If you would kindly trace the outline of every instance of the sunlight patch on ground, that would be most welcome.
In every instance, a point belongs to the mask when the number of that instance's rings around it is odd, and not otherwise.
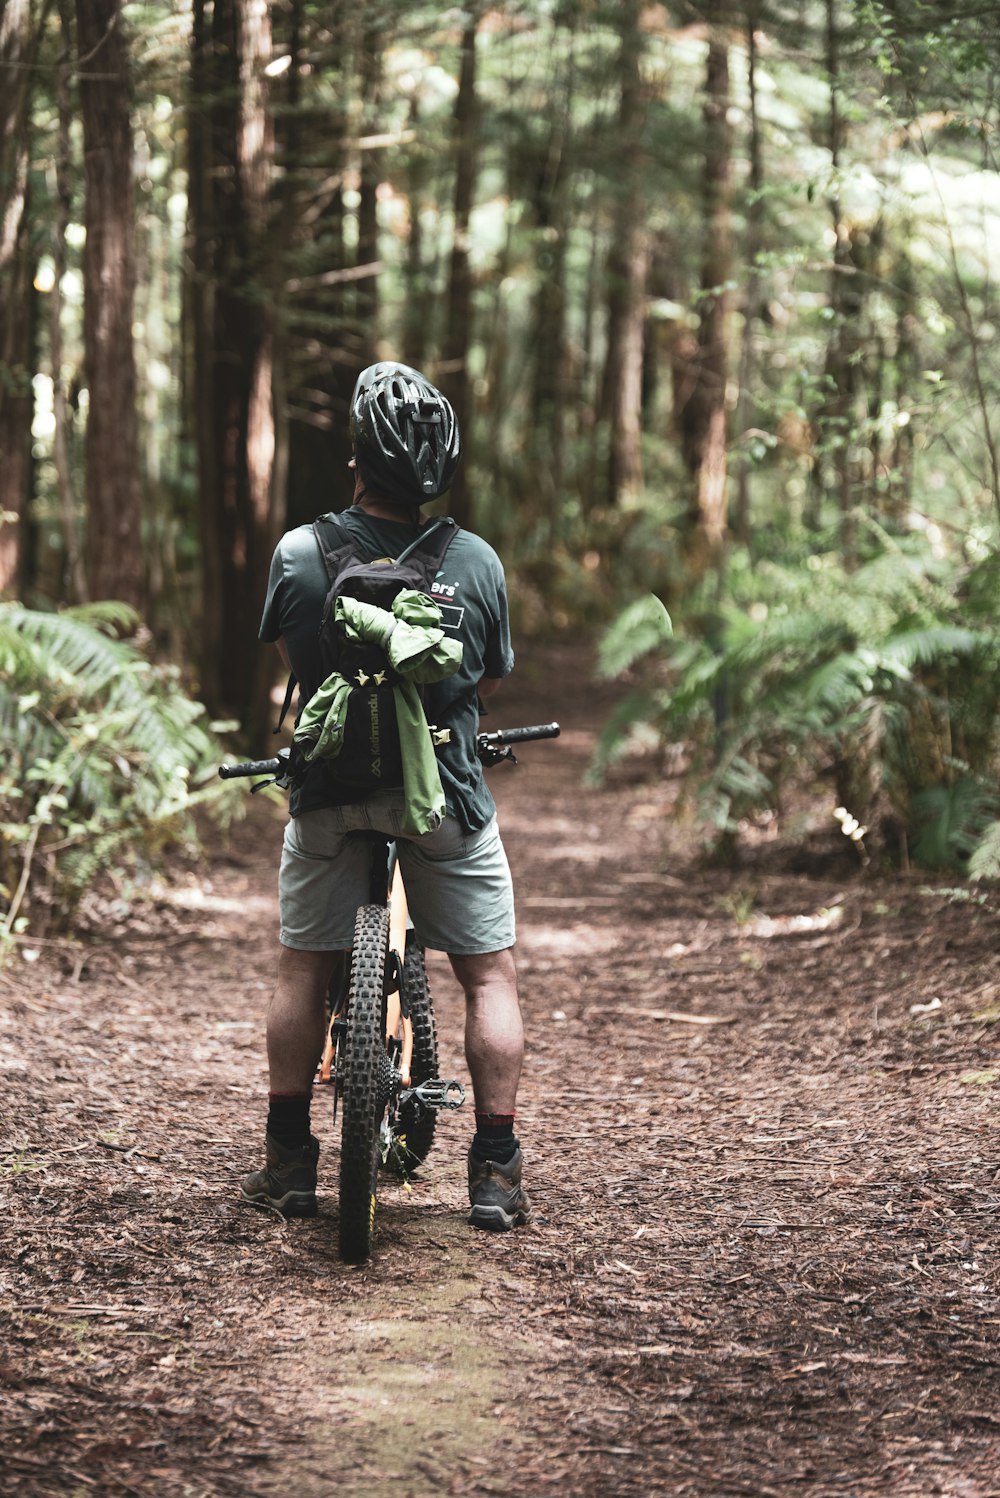
[[[743,929],[747,935],[767,939],[780,936],[827,930],[838,927],[843,922],[844,908],[841,904],[820,910],[812,915],[800,915],[773,917],[761,914],[750,917]]]
[[[621,943],[620,933],[614,930],[603,929],[587,924],[578,924],[570,926],[557,926],[545,924],[537,926],[520,926],[518,932],[518,946],[529,951],[543,951],[548,955],[564,955],[606,953],[616,951]]]
[[[224,896],[214,893],[210,887],[193,885],[177,887],[159,886],[154,893],[158,902],[187,910],[246,915],[255,914],[273,917],[276,909],[276,898],[241,893],[233,896]]]

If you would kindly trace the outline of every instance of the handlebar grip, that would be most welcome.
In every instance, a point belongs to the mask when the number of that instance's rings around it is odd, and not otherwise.
[[[220,766],[218,771],[220,778],[226,779],[259,775],[278,774],[283,766],[283,762],[278,758],[265,759]]]
[[[484,736],[490,744],[499,744],[503,745],[558,737],[561,732],[559,722],[552,722],[548,724],[500,730],[494,733],[488,733]]]

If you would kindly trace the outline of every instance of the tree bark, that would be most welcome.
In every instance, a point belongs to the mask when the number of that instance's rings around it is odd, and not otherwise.
[[[64,303],[62,283],[66,268],[66,232],[72,211],[71,98],[70,83],[73,52],[71,0],[58,0],[62,45],[56,74],[57,144],[55,159],[50,168],[51,196],[56,207],[52,231],[53,284],[50,296],[50,350],[54,415],[53,452],[63,526],[68,592],[72,602],[85,602],[89,596],[80,531],[80,508],[71,466],[69,446],[70,416],[63,370],[62,316]]]
[[[380,175],[378,150],[363,147],[360,160],[360,199],[358,214],[357,268],[377,267],[378,251],[377,191]],[[365,134],[377,133],[379,93],[381,73],[381,30],[376,24],[365,24],[362,38],[360,64],[360,81],[362,93],[362,126]],[[355,282],[356,321],[361,343],[359,368],[374,361],[378,338],[378,288],[377,269],[372,268]]]
[[[117,598],[141,610],[145,595],[145,573],[141,533],[135,363],[132,331],[135,277],[129,54],[119,0],[76,0],[80,103],[85,157],[84,342],[88,400],[86,474],[87,513],[85,563],[89,595],[96,599]]]
[[[641,0],[623,0],[622,41],[619,60],[620,98],[617,141],[621,160],[621,192],[617,224],[608,257],[608,318],[607,349],[600,404],[601,421],[609,435],[608,498],[612,504],[642,487],[641,431],[642,383],[646,285],[650,258],[649,234],[645,223],[643,129]]]
[[[746,12],[747,83],[749,106],[749,132],[748,147],[749,169],[745,248],[746,266],[742,338],[739,371],[739,389],[735,417],[736,439],[739,444],[736,475],[735,532],[740,542],[748,548],[751,538],[750,460],[745,444],[745,436],[751,413],[751,386],[756,364],[754,344],[760,296],[760,274],[757,262],[761,247],[763,168],[758,109],[757,71],[757,30],[760,9],[759,0],[750,0]]]
[[[717,3],[710,6],[709,46],[704,101],[705,145],[700,319],[687,399],[679,413],[682,452],[691,478],[687,541],[690,571],[696,577],[721,560],[727,524],[726,507],[727,423],[726,403],[727,365],[727,338],[730,298],[727,286],[731,273],[731,133],[727,118],[729,99],[728,42],[724,27],[725,5]]]
[[[31,88],[36,75],[34,65],[49,5],[48,0],[8,0],[0,5],[0,249],[0,595],[19,592],[21,557],[21,528],[30,487],[33,398],[32,381],[32,287],[35,257],[30,241],[29,165]]]
[[[472,405],[468,358],[471,340],[472,280],[469,253],[469,229],[478,162],[479,108],[476,77],[476,44],[480,13],[478,4],[466,12],[459,85],[454,114],[456,165],[453,242],[451,253],[446,326],[441,373],[441,386],[455,410],[464,452],[450,495],[449,510],[460,525],[469,525],[471,515],[469,468],[472,452]]]
[[[565,57],[553,59],[554,92],[551,127],[541,143],[537,161],[533,162],[531,192],[535,222],[537,287],[533,317],[534,339],[533,405],[530,424],[534,476],[540,498],[551,521],[556,521],[561,511],[567,407],[567,360],[566,341],[567,285],[569,144],[571,137],[575,76],[575,15],[570,15],[565,23],[569,28]],[[559,46],[559,32],[557,27],[553,45]]]
[[[427,166],[426,148],[421,141],[419,93],[415,89],[410,101],[409,126],[416,136],[407,159],[408,180],[409,224],[407,243],[405,277],[406,295],[402,341],[403,361],[418,369],[423,366],[428,340],[427,311],[427,277],[424,264],[424,238],[422,212]]]
[[[274,482],[278,434],[274,406],[276,339],[269,285],[282,270],[269,264],[270,200],[274,146],[265,70],[271,54],[270,12],[264,0],[216,0],[210,16],[204,0],[195,0],[189,137],[192,360],[190,386],[198,451],[202,554],[201,694],[214,712],[239,719],[254,740],[263,735],[271,671],[255,644],[271,553],[284,521],[285,496]]]
[[[318,513],[343,506],[353,489],[347,467],[351,454],[348,426],[350,396],[370,346],[359,334],[352,299],[356,255],[348,256],[343,195],[352,127],[348,111],[354,76],[352,41],[358,30],[356,18],[348,19],[343,2],[329,6],[319,24],[314,10],[295,0],[290,98],[279,123],[286,170],[296,183],[294,208],[287,210],[296,227],[289,244],[289,270],[296,270],[288,286],[288,365],[289,451],[287,524],[310,522]],[[307,78],[318,75],[336,80],[332,98],[312,96]],[[312,71],[306,75],[304,58]]]
[[[825,366],[830,389],[819,416],[824,432],[823,446],[829,450],[840,517],[842,554],[848,567],[853,564],[856,553],[856,525],[854,515],[854,474],[851,456],[853,419],[859,387],[858,353],[858,324],[861,308],[854,271],[850,224],[846,222],[836,182],[844,145],[845,123],[841,112],[840,39],[836,0],[826,0],[826,60],[830,97],[828,125],[833,187],[828,201],[835,241],[830,284],[830,305],[833,316]],[[817,464],[816,475],[821,494],[824,486],[823,460]]]

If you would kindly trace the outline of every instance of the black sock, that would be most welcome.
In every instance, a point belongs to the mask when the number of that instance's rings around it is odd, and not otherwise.
[[[271,1092],[268,1096],[267,1134],[276,1142],[286,1149],[301,1148],[309,1143],[311,1093],[278,1093]]]
[[[480,1160],[491,1160],[499,1164],[508,1162],[519,1147],[519,1142],[513,1131],[514,1115],[486,1114],[475,1112],[476,1130],[472,1144],[472,1151]]]

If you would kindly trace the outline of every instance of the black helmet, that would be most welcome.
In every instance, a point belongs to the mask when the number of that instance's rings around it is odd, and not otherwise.
[[[418,371],[397,362],[380,362],[367,367],[358,378],[351,401],[350,433],[358,466],[365,481],[383,498],[418,505],[431,501],[449,489],[459,461],[461,446],[456,416],[448,400]]]

